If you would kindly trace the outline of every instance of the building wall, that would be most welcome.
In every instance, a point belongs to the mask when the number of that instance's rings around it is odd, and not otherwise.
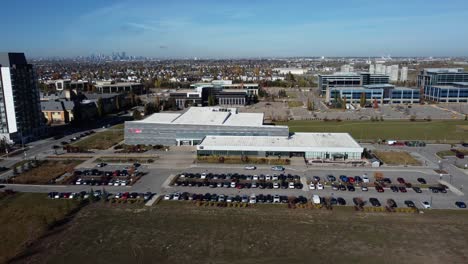
[[[219,150],[197,150],[197,155],[204,156],[213,156],[211,155],[219,156],[243,156],[264,157],[273,156],[290,157],[297,154],[297,152],[290,152],[256,151],[244,151],[240,150],[236,151],[232,151],[222,150],[221,146]],[[354,152],[335,152],[332,150],[327,150],[325,147],[323,151],[311,152],[303,152],[304,158],[310,160],[332,160],[334,155],[343,155],[345,158],[345,160],[360,160],[361,158],[362,152],[358,151]]]
[[[273,126],[257,127],[216,126],[198,125],[164,124],[155,124],[140,122],[133,122],[125,122],[125,143],[132,145],[140,144],[147,145],[164,145],[168,146],[177,144],[177,140],[196,140],[195,144],[202,140],[207,135],[220,135],[243,136],[289,136],[289,131],[287,127],[277,127]]]
[[[429,85],[424,87],[424,97],[429,100],[437,102],[447,102],[445,103],[454,102],[468,102],[468,88],[456,88],[458,87],[443,88]]]

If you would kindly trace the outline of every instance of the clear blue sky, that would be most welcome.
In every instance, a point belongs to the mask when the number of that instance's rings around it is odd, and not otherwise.
[[[246,57],[273,56],[379,56],[389,54],[393,56],[468,56],[468,1],[464,0],[359,0],[349,1],[325,0],[321,1],[305,0],[276,1],[238,0],[192,0],[188,1],[170,0],[146,0],[130,1],[108,0],[6,0],[0,2],[1,17],[0,30],[0,51],[24,51],[29,56],[70,56],[103,53],[108,54],[114,51],[125,51],[129,54],[156,57]]]

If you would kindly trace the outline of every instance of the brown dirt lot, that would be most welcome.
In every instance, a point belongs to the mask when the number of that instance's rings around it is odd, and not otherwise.
[[[44,161],[40,161],[40,166],[37,167],[21,173],[15,177],[11,179],[12,183],[25,184],[46,184],[67,172],[72,172],[75,167],[84,161],[70,160],[46,160]]]
[[[376,156],[384,162],[385,164],[390,165],[411,165],[416,166],[421,165],[421,162],[417,160],[413,157],[407,152],[403,151],[375,151]]]
[[[330,211],[315,209],[288,209],[281,205],[264,205],[253,208],[212,208],[198,207],[188,202],[162,202],[155,207],[142,209],[131,205],[97,203],[81,210],[66,230],[47,237],[31,249],[31,255],[18,261],[32,263],[233,263],[310,263],[314,261],[328,263],[468,263],[467,245],[468,218],[467,212],[457,211],[431,211],[424,214],[401,214],[356,212],[349,207]]]

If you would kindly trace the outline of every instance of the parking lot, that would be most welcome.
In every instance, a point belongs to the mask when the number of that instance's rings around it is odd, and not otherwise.
[[[173,180],[174,185],[166,188],[166,194],[171,195],[186,193],[188,199],[195,199],[192,194],[198,194],[199,198],[211,201],[223,195],[220,201],[227,201],[234,202],[246,198],[250,203],[250,197],[256,197],[256,201],[273,202],[271,197],[279,196],[284,198],[284,202],[288,196],[288,201],[303,197],[309,201],[313,201],[314,194],[319,196],[322,204],[326,201],[333,201],[344,200],[346,205],[355,205],[355,198],[363,201],[366,206],[371,204],[370,199],[375,198],[383,206],[386,206],[390,198],[397,207],[406,207],[412,203],[418,209],[439,208],[458,208],[454,202],[460,201],[464,202],[464,199],[438,183],[438,176],[414,171],[401,172],[395,171],[377,174],[377,179],[373,172],[359,172],[347,173],[343,171],[324,170],[310,171],[303,173],[277,173],[265,169],[255,171],[229,170],[233,173],[222,173],[215,169],[209,171],[201,169],[194,169],[175,176]],[[296,184],[293,188],[289,188],[289,182]],[[336,178],[332,181],[329,176]],[[236,175],[234,182],[232,175]],[[206,176],[202,180],[202,175]],[[346,176],[346,180],[341,176]],[[210,193],[210,198],[206,195]]]

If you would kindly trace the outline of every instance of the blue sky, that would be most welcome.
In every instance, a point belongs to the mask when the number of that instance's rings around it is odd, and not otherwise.
[[[109,54],[114,51],[125,51],[129,54],[156,57],[252,57],[285,56],[379,56],[389,54],[393,56],[468,56],[468,0],[447,0],[443,1],[425,0],[360,0],[348,1],[326,0],[322,1],[304,0],[299,1],[217,0],[166,1],[154,0],[125,1],[113,0],[78,0],[74,1],[54,0],[0,0],[1,19],[0,30],[0,51],[24,51],[29,56],[72,56],[99,53]]]

